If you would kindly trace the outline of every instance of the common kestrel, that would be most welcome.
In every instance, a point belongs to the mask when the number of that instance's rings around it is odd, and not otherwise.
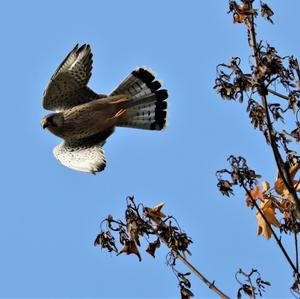
[[[114,131],[116,127],[124,127],[151,130],[162,130],[166,122],[167,99],[168,95],[167,90],[161,89],[161,84],[156,80],[152,72],[144,68],[139,68],[131,72],[114,91],[107,95],[97,93],[90,89],[87,84],[91,76],[92,66],[92,55],[90,46],[85,44],[81,46],[77,44],[60,65],[52,77],[43,94],[43,108],[57,112],[45,116],[41,122],[42,126],[63,140],[53,151],[55,157],[65,166],[76,170],[94,174],[105,169],[106,163],[104,152],[102,148],[106,140]]]

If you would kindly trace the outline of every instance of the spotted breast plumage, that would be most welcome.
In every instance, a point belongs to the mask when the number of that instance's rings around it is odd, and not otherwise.
[[[56,111],[44,117],[41,122],[42,126],[63,140],[53,151],[55,157],[65,166],[76,170],[94,174],[105,169],[106,164],[105,155],[102,147],[107,139],[114,131],[116,127],[124,127],[151,130],[161,130],[165,127],[167,112],[167,101],[168,95],[167,90],[161,88],[161,83],[155,79],[154,73],[145,68],[138,68],[130,73],[120,84],[116,89],[109,94],[98,94],[87,86],[92,70],[92,54],[90,46],[85,44],[81,46],[77,44],[60,65],[52,77],[43,94],[43,108]]]

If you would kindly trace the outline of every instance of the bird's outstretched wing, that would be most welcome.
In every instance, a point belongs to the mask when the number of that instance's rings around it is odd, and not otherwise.
[[[92,55],[90,46],[85,44],[79,47],[78,43],[60,65],[50,80],[43,94],[43,108],[50,110],[61,111],[75,106],[81,104],[85,103],[100,97],[88,87],[86,86],[91,76],[92,66]]]
[[[68,141],[63,141],[53,149],[53,153],[56,158],[65,166],[72,169],[79,171],[86,172],[94,174],[103,170],[106,165],[106,161],[104,151],[102,147],[105,143],[106,138],[114,131],[111,129],[106,132],[90,137],[78,140]]]

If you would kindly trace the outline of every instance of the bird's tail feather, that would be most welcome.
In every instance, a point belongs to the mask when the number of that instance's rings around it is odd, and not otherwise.
[[[155,77],[152,72],[144,68],[140,68],[135,70],[124,79],[121,83],[109,96],[124,95],[129,96],[129,101],[124,104],[123,108],[127,110],[116,126],[127,127],[151,130],[161,130],[165,127],[167,112],[167,101],[168,95],[167,90],[161,89],[161,83],[155,80]]]

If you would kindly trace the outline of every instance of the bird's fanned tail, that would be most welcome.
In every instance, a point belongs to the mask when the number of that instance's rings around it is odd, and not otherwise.
[[[167,90],[161,89],[161,83],[155,79],[155,77],[152,72],[144,68],[140,68],[135,70],[124,79],[121,83],[109,96],[122,95],[126,95],[130,97],[130,101],[128,101],[124,107],[127,111],[116,126],[153,130],[161,130],[165,127],[167,114],[167,102],[168,94]]]

